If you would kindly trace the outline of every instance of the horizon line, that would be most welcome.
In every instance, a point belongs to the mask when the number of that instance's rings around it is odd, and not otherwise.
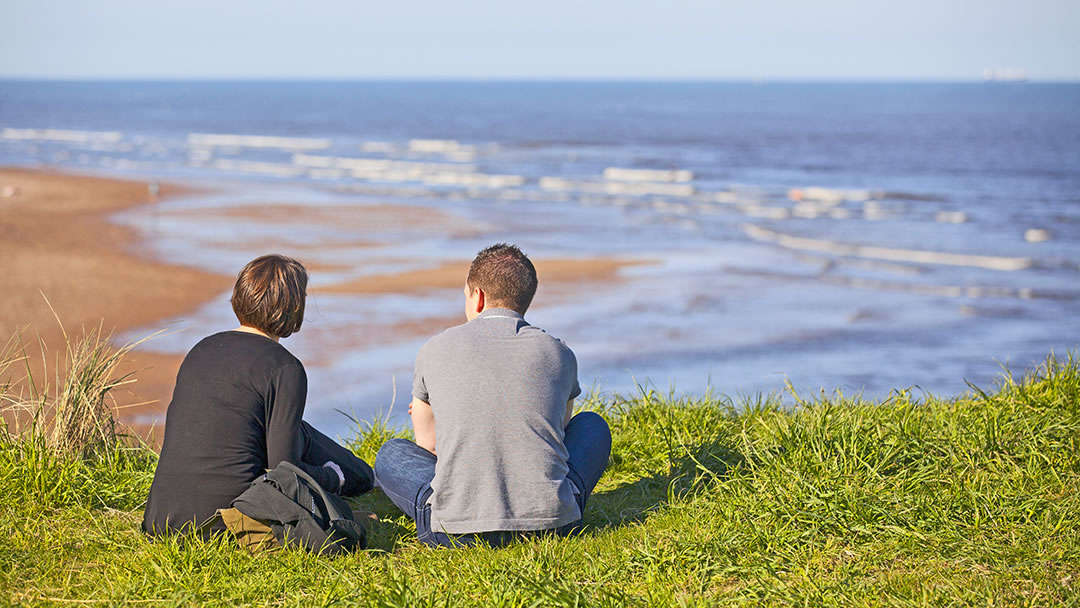
[[[152,76],[145,75],[117,76],[30,76],[0,74],[0,81],[99,83],[181,83],[270,83],[274,82],[317,83],[382,82],[399,83],[575,83],[668,83],[765,84],[774,83],[789,84],[1079,84],[1080,79],[1050,79],[1028,78],[1021,80],[997,80],[978,77],[958,78],[936,77],[796,77],[792,76],[758,77],[721,77],[613,76],[416,76],[402,77],[380,76]]]

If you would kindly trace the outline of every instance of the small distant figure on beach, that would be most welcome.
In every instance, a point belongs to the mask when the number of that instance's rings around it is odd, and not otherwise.
[[[575,355],[564,343],[523,319],[538,286],[537,272],[528,257],[515,245],[497,244],[480,251],[472,263],[464,287],[466,323],[447,330],[425,342],[416,358],[411,413],[416,442],[394,438],[381,447],[374,466],[379,485],[399,509],[415,520],[418,538],[426,545],[450,547],[483,543],[498,547],[521,538],[545,533],[565,535],[580,529],[587,500],[607,466],[612,443],[608,423],[594,411],[573,415],[574,401],[581,393]]]
[[[158,198],[160,190],[159,182],[155,180],[148,183],[148,191],[149,195],[152,200],[156,200]]]
[[[374,475],[370,466],[351,452],[303,421],[307,394],[307,376],[303,364],[278,342],[300,330],[303,321],[308,275],[301,262],[281,255],[265,255],[252,261],[238,274],[230,304],[241,326],[204,338],[187,354],[179,370],[172,400],[168,408],[163,446],[146,505],[142,530],[152,536],[174,533],[197,533],[205,537],[227,529],[221,520],[204,527],[219,509],[226,509],[257,478],[284,461],[298,466],[327,491],[351,497],[373,489]]]

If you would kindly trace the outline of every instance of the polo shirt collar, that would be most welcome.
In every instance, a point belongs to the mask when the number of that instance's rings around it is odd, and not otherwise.
[[[487,308],[476,317],[478,319],[492,317],[508,317],[516,319],[523,319],[523,315],[513,310],[504,308]]]

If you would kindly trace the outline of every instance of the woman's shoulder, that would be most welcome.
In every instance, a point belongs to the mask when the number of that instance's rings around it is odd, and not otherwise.
[[[192,348],[188,357],[202,357],[206,356],[227,358],[234,361],[243,360],[260,363],[269,368],[298,366],[303,367],[300,361],[284,346],[267,337],[247,332],[231,330],[216,333],[204,338]]]

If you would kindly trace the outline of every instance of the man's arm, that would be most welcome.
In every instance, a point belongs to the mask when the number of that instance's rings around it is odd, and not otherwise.
[[[566,412],[564,418],[564,429],[569,423],[573,415],[574,405],[575,399],[572,398],[567,401]]]
[[[435,423],[433,412],[430,405],[426,402],[414,397],[410,404],[409,409],[414,429],[414,433],[416,444],[434,454],[436,453]]]

